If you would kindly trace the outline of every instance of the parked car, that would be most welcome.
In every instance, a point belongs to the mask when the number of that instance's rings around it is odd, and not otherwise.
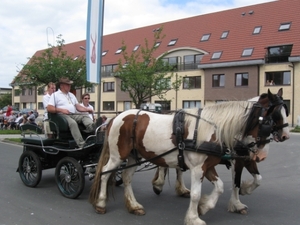
[[[20,112],[23,116],[25,113],[28,117],[30,111],[34,111],[33,112],[36,118],[39,116],[39,113],[35,110],[27,108],[23,109],[21,109]]]

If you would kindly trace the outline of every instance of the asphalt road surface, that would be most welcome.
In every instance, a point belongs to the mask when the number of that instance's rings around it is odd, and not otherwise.
[[[103,215],[96,214],[88,201],[89,190],[92,182],[87,179],[85,188],[81,196],[77,199],[68,199],[63,197],[57,189],[54,176],[54,169],[44,171],[40,184],[35,188],[25,187],[16,171],[19,158],[22,152],[22,147],[15,145],[0,142],[0,216],[0,225],[70,225],[91,225],[95,224],[102,225],[158,225],[163,224],[182,225],[189,202],[189,199],[177,197],[174,190],[175,172],[171,170],[162,193],[158,197],[152,190],[151,181],[154,174],[154,170],[135,173],[133,187],[137,200],[146,208],[146,215],[140,216],[129,214],[125,208],[123,197],[123,186],[114,188],[114,197],[110,197],[107,206],[107,213]],[[292,134],[291,139],[283,143],[271,143],[268,159],[258,165],[263,178],[261,185],[251,196],[241,196],[241,201],[249,207],[247,215],[243,215],[227,212],[227,205],[231,192],[231,176],[226,167],[221,165],[216,168],[224,184],[224,192],[221,196],[215,208],[201,217],[209,225],[229,224],[234,225],[300,225],[300,135]],[[203,185],[203,193],[210,193],[212,186],[206,179]],[[188,188],[190,185],[189,172],[185,172],[184,177]],[[245,170],[243,179],[251,178]]]

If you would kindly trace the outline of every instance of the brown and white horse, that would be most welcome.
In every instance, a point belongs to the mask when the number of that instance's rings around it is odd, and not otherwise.
[[[221,161],[226,164],[230,163],[232,174],[232,191],[228,206],[228,211],[237,213],[246,214],[248,207],[239,200],[239,195],[250,195],[260,184],[262,177],[259,172],[257,167],[257,163],[264,160],[267,156],[269,148],[269,144],[267,143],[264,148],[263,152],[265,155],[258,157],[252,160],[246,160],[242,158],[238,158],[226,160]],[[287,121],[288,111],[282,100],[282,89],[279,90],[275,99],[271,99],[272,103],[273,104],[269,106],[274,108],[272,110],[273,111],[270,115],[273,121],[273,125],[272,129],[273,139],[277,142],[282,142],[289,139],[289,130]],[[155,176],[152,181],[153,189],[155,193],[159,195],[162,191],[165,180],[165,177],[167,173],[167,168],[162,167],[158,167]],[[177,178],[175,188],[177,195],[184,197],[190,197],[190,190],[186,188],[182,176],[182,171],[179,169],[177,169]],[[263,105],[268,105],[266,104],[269,100],[267,94],[262,94],[261,96],[248,100],[254,102],[261,101]],[[243,168],[246,168],[253,178],[242,182],[241,179]],[[248,153],[246,151],[246,156]]]
[[[272,122],[268,116],[273,113],[274,108],[269,107],[275,95],[269,92],[267,106],[261,101],[255,103],[244,101],[226,102],[211,106],[204,107],[199,115],[199,109],[184,109],[180,120],[181,128],[181,135],[174,133],[174,115],[164,115],[138,110],[127,110],[111,120],[107,127],[105,140],[94,181],[92,185],[89,200],[94,207],[97,213],[106,213],[107,190],[112,171],[120,166],[126,159],[128,168],[123,171],[122,176],[124,184],[124,193],[126,206],[129,212],[138,215],[145,215],[144,206],[137,202],[132,189],[131,180],[137,166],[136,162],[141,158],[147,159],[158,166],[174,168],[178,168],[178,161],[179,149],[183,150],[184,164],[190,170],[191,178],[190,203],[185,218],[185,225],[202,225],[207,224],[198,217],[204,214],[215,206],[221,193],[223,193],[223,184],[214,167],[221,162],[221,157],[207,153],[184,150],[182,140],[195,140],[195,149],[200,151],[203,144],[210,144],[216,149],[230,151],[239,141],[248,144],[250,140],[254,143],[250,148],[250,158],[256,160],[260,155],[264,155],[264,147],[270,134],[265,126]],[[201,186],[205,176],[215,186],[209,196],[201,196]]]

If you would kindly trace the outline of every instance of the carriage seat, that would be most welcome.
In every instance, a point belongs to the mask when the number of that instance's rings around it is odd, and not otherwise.
[[[20,125],[21,135],[22,135],[21,142],[25,144],[41,145],[45,146],[49,145],[53,145],[54,141],[54,139],[49,139],[44,137],[44,135],[42,135],[42,129],[39,127],[35,125],[31,124],[25,124],[21,126]]]
[[[51,131],[56,135],[58,139],[65,139],[70,140],[68,139],[73,139],[73,137],[70,131],[68,123],[66,119],[59,114],[53,113],[48,113],[50,128]],[[78,124],[80,132],[86,129],[84,125],[82,124]],[[88,134],[84,132],[81,132],[83,136],[84,139]]]

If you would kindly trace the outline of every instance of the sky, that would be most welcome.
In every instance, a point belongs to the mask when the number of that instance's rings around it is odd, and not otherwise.
[[[0,15],[0,88],[11,87],[9,85],[22,67],[28,62],[28,58],[32,57],[36,51],[48,48],[48,43],[52,45],[56,45],[56,37],[60,34],[65,41],[65,44],[85,40],[86,36],[87,8],[88,0],[1,0]],[[103,33],[104,35],[137,28],[150,25],[194,16],[206,14],[244,6],[257,4],[272,1],[270,0],[106,0],[104,8],[104,18]]]

